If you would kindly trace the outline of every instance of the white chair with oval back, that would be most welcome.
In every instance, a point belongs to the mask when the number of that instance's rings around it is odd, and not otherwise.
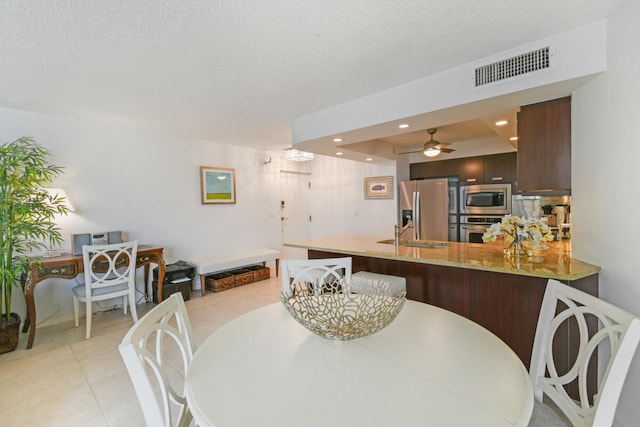
[[[296,289],[312,287],[315,292],[319,292],[321,288],[316,285],[340,283],[348,285],[351,281],[352,269],[352,257],[345,257],[343,258],[313,259],[311,260],[281,260],[282,291],[284,295],[289,296],[293,294]]]
[[[83,253],[84,283],[76,286],[72,289],[75,323],[75,327],[79,327],[79,303],[84,302],[86,306],[86,339],[90,339],[92,322],[93,302],[120,297],[123,297],[123,310],[126,315],[129,304],[134,322],[138,320],[136,309],[135,290],[135,276],[138,241],[124,243],[101,245],[83,245]]]
[[[403,292],[406,292],[406,278],[403,277],[376,273],[365,271],[360,271],[352,274],[351,285],[351,291],[357,293],[379,293],[381,292],[389,296],[395,296]]]
[[[612,425],[618,400],[632,359],[640,340],[640,320],[614,305],[554,280],[549,280],[543,300],[533,346],[530,376],[536,400],[530,426],[566,425],[562,418],[543,402],[543,396],[547,397],[573,426],[589,426],[608,427]],[[561,328],[569,324],[576,333],[578,353],[572,360],[568,369],[562,369],[554,358],[553,349],[554,338]],[[587,369],[597,354],[602,374],[595,391],[587,387]],[[578,385],[579,399],[572,398],[566,389],[569,384]],[[603,345],[605,351],[597,351]]]
[[[155,307],[139,320],[127,333],[118,348],[124,361],[137,394],[148,427],[188,426],[192,420],[192,415],[187,405],[183,381],[196,349],[191,326],[181,292],[176,292]],[[176,371],[181,381],[177,381]]]

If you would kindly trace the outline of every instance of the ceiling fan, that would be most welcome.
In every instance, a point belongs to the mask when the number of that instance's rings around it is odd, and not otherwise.
[[[421,152],[425,155],[429,157],[434,157],[441,153],[450,153],[456,150],[449,148],[445,148],[450,144],[446,143],[442,143],[438,141],[433,139],[433,135],[437,132],[437,128],[430,128],[426,130],[430,136],[430,140],[425,143],[423,149],[418,151],[413,151],[397,153],[398,154],[408,154]]]

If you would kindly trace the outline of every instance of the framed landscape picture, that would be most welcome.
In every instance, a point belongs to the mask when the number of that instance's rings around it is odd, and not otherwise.
[[[393,198],[393,176],[386,176],[382,177],[370,177],[364,178],[364,195],[365,199],[384,199]]]
[[[202,204],[236,204],[235,169],[204,166],[200,166],[201,195],[201,200]]]

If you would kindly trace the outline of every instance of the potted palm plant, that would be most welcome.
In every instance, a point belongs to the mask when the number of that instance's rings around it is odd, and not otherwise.
[[[11,313],[11,300],[13,287],[18,286],[21,275],[28,273],[31,266],[38,259],[28,256],[34,251],[43,250],[49,245],[59,245],[62,240],[60,230],[54,221],[54,217],[59,214],[66,215],[68,211],[64,198],[46,191],[45,187],[49,186],[55,177],[62,173],[62,168],[48,163],[49,152],[30,138],[24,137],[0,146],[0,286],[1,290],[0,353],[4,353],[15,349],[18,342],[20,319],[18,313]]]

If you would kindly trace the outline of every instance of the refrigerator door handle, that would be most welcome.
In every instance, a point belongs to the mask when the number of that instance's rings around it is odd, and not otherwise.
[[[421,240],[421,223],[420,200],[420,192],[414,192],[413,197],[414,219],[413,217],[414,238],[417,240]]]

